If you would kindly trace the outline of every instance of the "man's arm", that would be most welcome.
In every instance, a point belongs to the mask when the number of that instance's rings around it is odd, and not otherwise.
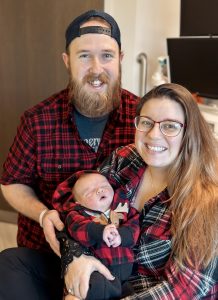
[[[22,184],[11,184],[7,185],[1,185],[1,189],[4,197],[9,204],[16,210],[20,213],[24,215],[37,222],[39,222],[39,216],[42,211],[47,208],[37,197],[33,189],[30,187],[26,185]]]
[[[20,213],[33,220],[39,223],[39,218],[41,213],[46,209],[48,209],[41,219],[42,224],[46,239],[55,253],[60,256],[59,248],[59,244],[56,238],[55,234],[54,227],[58,230],[62,230],[64,226],[60,219],[57,211],[53,210],[49,210],[39,199],[32,188],[26,185],[22,184],[11,184],[7,185],[1,185],[1,189],[4,197],[9,204],[16,210]]]

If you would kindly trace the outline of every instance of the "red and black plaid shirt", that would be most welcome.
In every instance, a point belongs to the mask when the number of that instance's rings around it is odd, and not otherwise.
[[[108,247],[103,240],[103,231],[106,225],[102,225],[100,220],[101,212],[88,209],[78,203],[75,203],[73,198],[72,189],[77,179],[86,171],[84,171],[75,173],[59,185],[54,193],[52,201],[54,207],[60,214],[62,219],[66,226],[66,230],[70,236],[84,246],[90,248],[97,258],[98,258],[106,265],[114,266],[115,265],[125,264],[134,262],[133,246],[136,244],[139,234],[139,214],[136,209],[130,206],[125,191],[121,186],[115,190],[113,200],[110,209],[122,214],[122,218],[120,218],[119,226],[117,230],[120,234],[122,243],[119,247]],[[113,186],[114,181],[110,182]],[[107,222],[110,223],[110,218]]]
[[[136,242],[139,235],[139,215],[135,209],[129,208],[128,218],[126,213],[123,221],[122,219],[118,231],[121,237],[121,245],[117,247],[108,247],[103,240],[103,230],[105,226],[95,222],[96,216],[100,215],[95,214],[94,216],[88,215],[84,207],[74,202],[72,209],[68,214],[66,218],[66,225],[67,231],[73,239],[77,241],[84,246],[90,248],[98,259],[99,259],[106,265],[110,266],[123,264],[130,263],[134,263],[134,255],[132,249]]]
[[[186,264],[178,265],[176,255],[171,255],[172,235],[170,230],[171,226],[171,211],[169,210],[168,193],[166,188],[162,192],[145,203],[140,215],[140,222],[141,232],[137,244],[134,248],[136,261],[135,270],[130,280],[135,291],[133,295],[126,297],[125,300],[197,300],[202,299],[213,300],[218,299],[218,256],[213,258],[207,268],[198,270]],[[147,166],[138,153],[134,145],[129,145],[116,150],[101,166],[100,172],[113,182],[114,187],[122,186],[129,201],[133,203],[141,179]]]
[[[52,208],[51,199],[54,191],[58,184],[63,181],[73,173],[79,170],[92,169],[96,169],[103,160],[118,146],[127,144],[134,141],[134,119],[136,112],[137,97],[125,90],[122,91],[120,107],[111,113],[102,137],[97,153],[85,142],[81,140],[74,121],[73,107],[68,100],[68,89],[54,95],[25,112],[23,116],[15,138],[5,163],[3,173],[0,182],[6,185],[16,183],[25,184],[32,187],[39,198],[48,208]],[[38,249],[48,249],[48,245],[45,240],[43,232],[38,223],[31,220],[23,215],[19,215],[18,222],[18,245]]]
[[[86,208],[77,203],[71,203],[71,207],[68,212],[64,211],[64,221],[66,225],[66,229],[68,233],[73,239],[77,241],[82,245],[90,249],[95,255],[99,259],[106,265],[112,266],[116,265],[133,263],[134,261],[133,247],[136,243],[139,235],[139,215],[135,208],[129,207],[129,213],[122,213],[123,218],[118,229],[119,235],[120,233],[122,244],[118,247],[108,247],[103,240],[103,231],[105,226],[97,222],[97,219],[100,218],[100,213],[93,212],[91,216],[87,211]],[[129,201],[122,202],[117,199],[116,201],[116,194],[113,202],[112,209],[116,209],[119,203],[125,204],[126,202],[129,206]],[[57,208],[61,209],[60,206]]]

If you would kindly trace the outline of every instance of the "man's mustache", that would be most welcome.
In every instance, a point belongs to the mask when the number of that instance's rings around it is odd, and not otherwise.
[[[109,79],[108,75],[104,72],[101,72],[103,73],[97,75],[92,73],[90,73],[84,76],[83,80],[84,84],[86,82],[92,82],[96,80],[98,80],[105,84],[108,84],[109,83]]]

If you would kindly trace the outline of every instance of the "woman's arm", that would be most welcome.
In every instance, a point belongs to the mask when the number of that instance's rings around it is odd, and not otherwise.
[[[89,288],[89,282],[92,272],[97,271],[107,278],[106,279],[110,280],[114,280],[113,276],[107,268],[98,260],[94,257],[90,256],[82,255],[80,257],[76,258],[74,258],[72,262],[68,265],[67,271],[65,277],[65,282],[67,290],[70,288],[73,289],[74,293],[75,296],[81,299],[85,299]]]
[[[137,293],[123,299],[128,300],[147,300],[145,299],[153,300],[162,299],[173,300],[178,299],[183,300],[198,299],[202,299],[207,296],[207,299],[215,299],[218,292],[217,279],[218,258],[217,258],[204,270],[195,270],[187,266],[181,266],[177,269],[174,259],[171,259],[167,264],[165,268],[164,273],[161,280],[157,284],[153,286],[149,286],[149,281],[144,277],[136,278],[132,280],[133,285],[137,285],[137,289],[138,288],[142,290]],[[209,296],[210,294],[215,296]]]
[[[66,289],[72,288],[75,294],[78,298],[85,299],[88,290],[90,277],[93,271],[98,271],[103,275],[109,280],[113,280],[114,278],[108,269],[97,259],[92,256],[91,255],[86,248],[82,247],[79,243],[69,238],[66,232],[62,231],[63,232],[57,232],[57,237],[60,243],[61,260],[62,270],[62,274],[65,278]],[[88,256],[82,253],[89,254]]]

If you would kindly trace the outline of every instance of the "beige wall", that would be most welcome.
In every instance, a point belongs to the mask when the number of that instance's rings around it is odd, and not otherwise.
[[[123,62],[123,87],[128,89],[137,94],[139,94],[139,79],[140,67],[137,61],[137,55],[141,52],[146,52],[148,59],[148,69],[147,91],[152,87],[151,77],[157,66],[157,57],[159,56],[166,55],[166,37],[175,37],[179,36],[180,8],[180,0],[104,0],[105,11],[113,15],[119,24],[122,36],[122,45],[125,55]]]

